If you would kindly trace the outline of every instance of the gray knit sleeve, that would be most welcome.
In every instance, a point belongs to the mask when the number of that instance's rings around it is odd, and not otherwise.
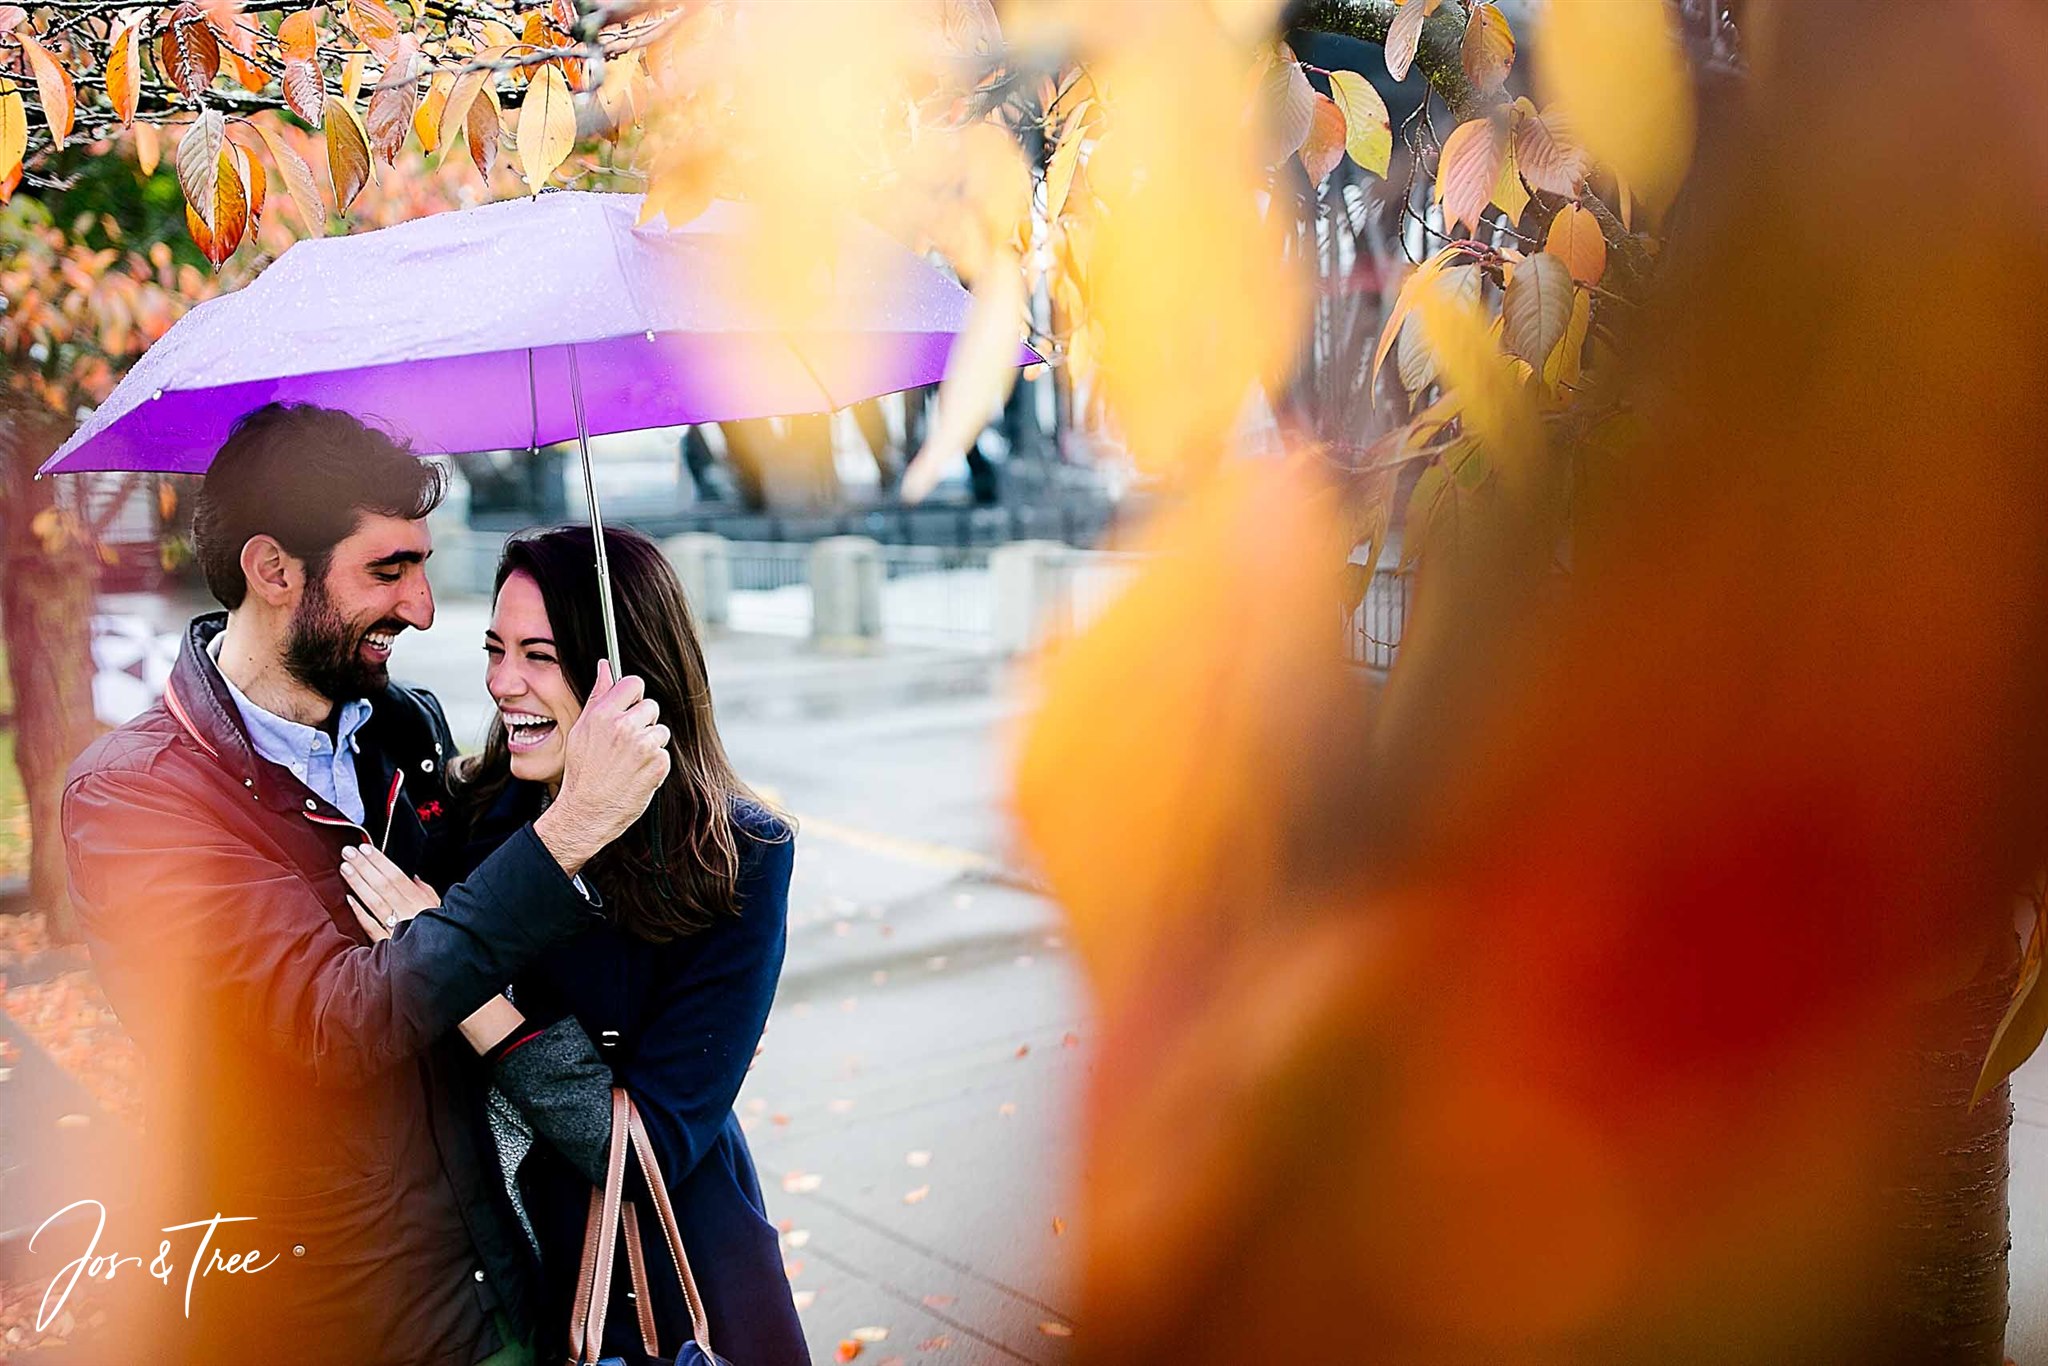
[[[610,1139],[612,1073],[575,1017],[567,1015],[499,1059],[493,1066],[493,1081],[530,1124],[537,1135],[557,1149],[595,1184],[603,1182]]]

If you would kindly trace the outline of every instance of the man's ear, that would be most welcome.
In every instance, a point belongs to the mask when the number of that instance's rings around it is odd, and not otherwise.
[[[271,607],[288,608],[294,606],[306,580],[303,561],[288,553],[271,535],[260,534],[250,538],[241,550],[240,563],[250,594]]]

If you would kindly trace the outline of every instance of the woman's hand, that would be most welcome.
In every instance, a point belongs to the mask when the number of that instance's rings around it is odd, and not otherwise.
[[[427,909],[440,906],[440,894],[422,880],[408,876],[375,847],[365,844],[344,849],[340,872],[352,894],[347,897],[348,903],[373,943],[388,939],[399,923]]]

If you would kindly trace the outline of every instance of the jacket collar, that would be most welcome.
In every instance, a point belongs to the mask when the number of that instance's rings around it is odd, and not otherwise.
[[[245,729],[238,709],[207,647],[227,626],[227,613],[217,612],[197,616],[189,625],[182,649],[167,681],[164,700],[167,709],[198,746],[223,767],[256,800],[273,809],[302,811],[325,823],[356,824],[311,793],[291,772],[259,755]],[[387,689],[371,695],[372,720],[358,733],[365,744],[371,741],[374,722],[388,711]],[[366,804],[385,800],[386,793],[363,791]]]

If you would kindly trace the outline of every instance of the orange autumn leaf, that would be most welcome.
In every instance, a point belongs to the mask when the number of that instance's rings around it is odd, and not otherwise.
[[[54,147],[61,150],[74,124],[76,100],[72,78],[68,70],[30,35],[23,33],[17,39],[27,58],[36,82],[43,114],[50,128]]]
[[[1574,280],[1585,286],[1597,285],[1604,274],[1607,258],[1607,248],[1597,217],[1590,211],[1577,204],[1570,204],[1563,207],[1553,219],[1545,240],[1545,250],[1564,262]]]
[[[1346,144],[1346,123],[1344,114],[1338,105],[1328,97],[1317,94],[1314,99],[1309,131],[1300,149],[1301,160],[1312,185],[1320,186],[1345,156]]]
[[[171,11],[159,38],[158,54],[160,69],[184,95],[196,101],[215,79],[220,66],[219,43],[202,10],[193,0],[185,0]]]
[[[131,24],[118,31],[112,41],[106,67],[106,87],[117,118],[125,125],[134,122],[140,88],[139,26]]]
[[[325,100],[323,121],[331,184],[337,211],[344,213],[369,180],[371,172],[369,145],[366,132],[352,107],[335,97],[330,96]]]

